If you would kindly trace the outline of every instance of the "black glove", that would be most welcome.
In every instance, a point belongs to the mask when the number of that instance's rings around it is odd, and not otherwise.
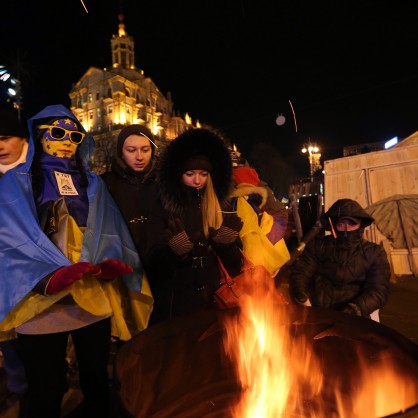
[[[240,217],[235,213],[226,213],[223,217],[223,221],[221,227],[216,230],[214,228],[210,228],[209,232],[212,240],[215,244],[230,244],[236,241],[239,235],[240,230],[242,229],[243,223]]]
[[[168,228],[166,232],[168,239],[168,244],[171,250],[176,254],[180,256],[183,256],[190,252],[194,245],[190,240],[189,237],[185,231],[180,219],[177,218],[173,220],[169,220],[168,224]]]
[[[357,305],[353,303],[349,303],[347,304],[342,306],[342,308],[338,311],[345,313],[360,316],[362,316],[362,314],[361,310],[358,305]]]

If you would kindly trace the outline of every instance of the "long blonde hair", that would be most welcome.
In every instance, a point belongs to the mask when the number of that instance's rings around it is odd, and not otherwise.
[[[219,229],[222,224],[223,219],[220,204],[214,189],[210,173],[208,175],[205,187],[205,192],[201,201],[202,213],[203,227],[206,238],[209,236],[209,228]]]

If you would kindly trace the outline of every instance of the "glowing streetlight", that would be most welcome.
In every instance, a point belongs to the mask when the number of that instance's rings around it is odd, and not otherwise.
[[[321,154],[319,152],[319,147],[315,144],[314,144],[310,142],[308,144],[304,144],[304,145],[301,151],[308,154],[308,156],[310,167],[310,181],[313,182],[313,178],[314,174],[317,170],[321,169],[322,167],[320,163]]]
[[[4,65],[0,65],[0,79],[2,86],[3,82],[7,93],[7,102],[13,103],[13,107],[17,109],[19,121],[21,118],[21,112],[22,98],[21,85],[20,80],[14,78]]]

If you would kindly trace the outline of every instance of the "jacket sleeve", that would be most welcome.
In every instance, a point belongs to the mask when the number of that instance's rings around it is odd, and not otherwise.
[[[319,240],[313,240],[308,244],[303,252],[293,266],[291,272],[289,282],[289,291],[291,296],[297,300],[297,296],[304,293],[310,298],[310,282],[314,275],[317,269],[318,262]]]
[[[169,280],[177,269],[183,262],[184,258],[173,253],[168,245],[168,239],[166,235],[166,231],[168,218],[168,214],[164,211],[158,199],[153,206],[146,224],[146,228],[147,242],[145,254],[149,271],[149,279],[151,286],[155,284],[155,280]]]
[[[361,292],[352,302],[359,307],[363,316],[369,315],[376,310],[382,308],[387,303],[390,283],[390,265],[385,250],[378,245],[375,244],[368,250],[367,257],[372,261],[366,271],[364,284]]]

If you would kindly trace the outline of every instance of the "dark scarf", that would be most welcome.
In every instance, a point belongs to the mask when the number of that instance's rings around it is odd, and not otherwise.
[[[148,178],[150,177],[154,167],[155,163],[154,158],[151,158],[150,162],[143,171],[139,172],[134,171],[130,167],[126,165],[124,161],[118,157],[115,157],[112,164],[112,170],[118,175],[124,179],[129,183],[137,186],[142,183]]]

